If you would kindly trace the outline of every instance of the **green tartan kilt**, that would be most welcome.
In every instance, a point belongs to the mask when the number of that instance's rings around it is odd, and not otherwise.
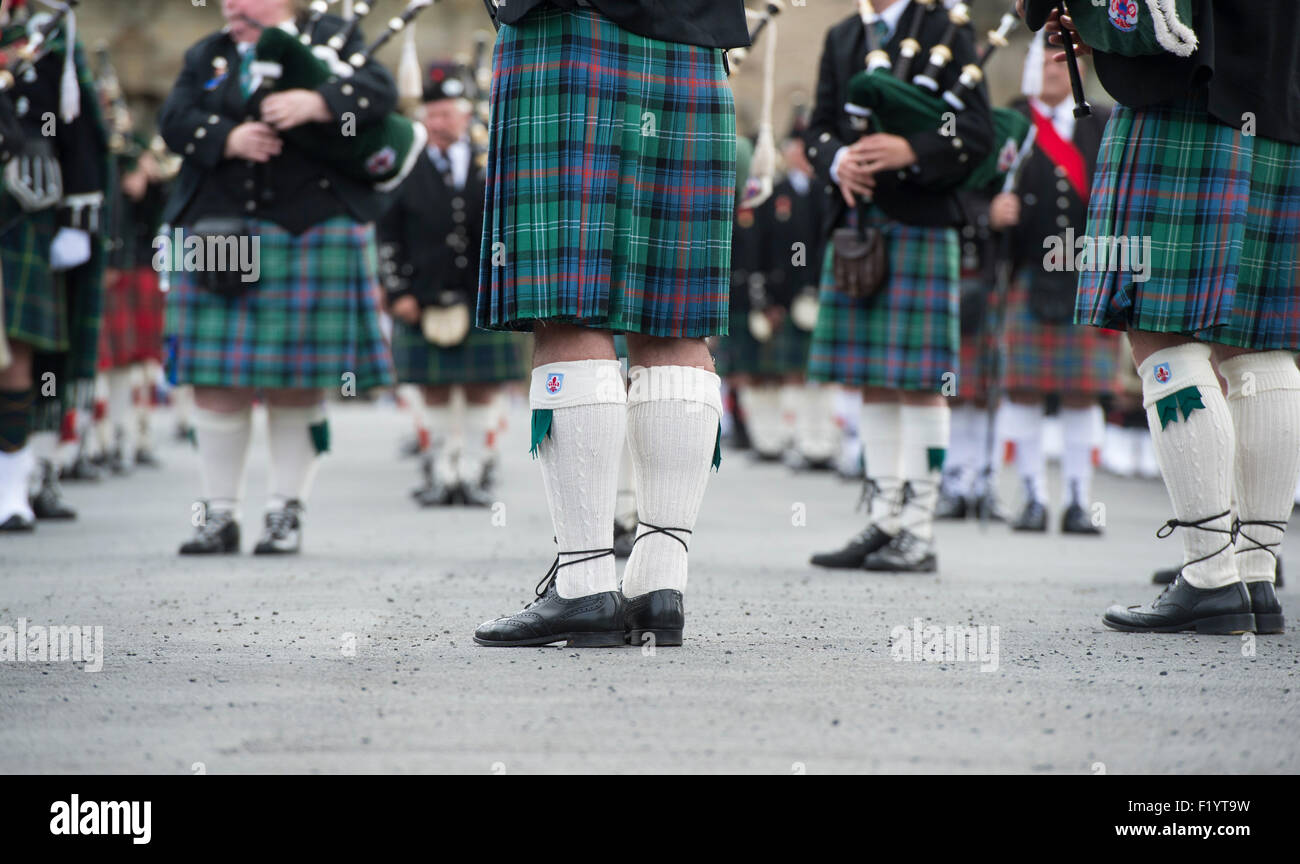
[[[1105,128],[1089,203],[1088,237],[1149,239],[1151,253],[1145,281],[1125,269],[1093,267],[1080,271],[1075,311],[1076,323],[1112,329],[1180,333],[1205,341],[1261,350],[1300,350],[1300,181],[1300,145],[1249,135],[1209,118],[1203,94],[1178,103],[1137,109],[1118,105]]]
[[[292,388],[337,388],[352,383],[358,393],[393,382],[391,353],[380,329],[376,251],[373,226],[360,224],[341,216],[325,221],[296,237],[270,221],[256,220],[256,236],[260,238],[260,278],[244,296],[231,300],[199,288],[193,274],[177,270],[167,299],[165,350],[169,375],[174,383],[213,387]]]
[[[726,333],[736,169],[735,112],[721,51],[642,37],[621,28],[594,10],[541,8],[499,31],[493,59],[490,136],[476,325],[484,329],[531,330],[536,321],[562,321],[595,328],[673,338],[697,338]]]
[[[960,290],[960,245],[955,229],[911,226],[877,218],[886,240],[889,268],[887,284],[871,300],[854,299],[835,286],[832,266],[833,250],[828,246],[824,263],[818,320],[812,338],[808,367],[809,380],[860,386],[937,393],[958,385],[960,338],[959,294]]]
[[[422,385],[442,385],[502,383],[525,380],[524,343],[529,337],[510,333],[471,329],[463,342],[455,346],[441,348],[427,341],[419,328],[401,321],[394,321],[392,351],[398,382]]]
[[[53,209],[25,215],[0,238],[0,264],[3,270],[3,292],[5,332],[10,339],[28,344],[39,350],[54,352],[67,350],[69,346],[69,327],[65,284],[50,271],[50,245],[57,230],[56,217]]]
[[[730,317],[729,336],[719,337],[713,352],[718,374],[722,376],[742,374],[774,377],[805,373],[808,361],[811,334],[798,328],[787,314],[767,342],[759,342],[750,334],[747,313],[733,312]]]

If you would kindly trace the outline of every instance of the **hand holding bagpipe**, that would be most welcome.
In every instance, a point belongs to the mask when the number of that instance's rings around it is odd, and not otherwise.
[[[1062,52],[1055,55],[1053,60],[1067,64],[1075,106],[1073,112],[1075,117],[1089,116],[1093,111],[1086,100],[1077,57],[1091,55],[1092,49],[1080,39],[1071,17],[1065,13],[1066,6],[1062,0],[1016,0],[1017,11],[1032,32],[1047,27],[1050,43],[1062,47]],[[1070,38],[1064,39],[1064,32],[1069,32]]]

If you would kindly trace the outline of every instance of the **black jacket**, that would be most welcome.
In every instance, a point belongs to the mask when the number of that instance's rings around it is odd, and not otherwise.
[[[1191,91],[1203,93],[1209,114],[1222,123],[1241,129],[1246,113],[1255,117],[1255,133],[1266,138],[1300,144],[1300,16],[1294,0],[1193,0],[1193,25],[1199,40],[1198,50],[1188,59],[1166,54],[1130,58],[1098,52],[1093,55],[1099,82],[1116,101],[1129,107],[1144,107],[1182,99]]]
[[[171,150],[185,158],[163,218],[171,225],[187,225],[202,216],[243,216],[266,219],[297,235],[332,217],[347,214],[359,222],[374,221],[391,202],[391,196],[376,192],[371,185],[345,177],[286,140],[280,155],[261,165],[243,160],[226,159],[223,155],[227,135],[240,123],[259,119],[258,108],[242,97],[239,81],[240,58],[236,43],[223,31],[203,39],[186,52],[183,69],[158,118],[160,131]],[[385,67],[371,61],[349,78],[334,80],[317,89],[336,118],[351,111],[358,127],[377,122],[395,109],[397,98],[395,83]],[[317,25],[316,42],[321,42],[342,28],[342,20],[328,15]],[[341,53],[343,57],[365,48],[365,41],[358,29]],[[343,134],[340,123],[311,124],[323,137]],[[216,74],[218,58],[225,60],[225,78]]]
[[[1014,259],[1017,268],[1028,265],[1035,269],[1035,278],[1054,278],[1058,281],[1073,283],[1077,281],[1077,273],[1070,271],[1048,273],[1043,270],[1045,238],[1062,235],[1071,226],[1078,237],[1086,231],[1087,203],[1076,194],[1064,175],[1036,145],[1021,166],[1015,190],[1021,200],[1021,219],[1013,234]],[[1083,156],[1086,173],[1085,180],[1090,186],[1109,110],[1095,109],[1091,116],[1076,119],[1071,141]],[[1029,117],[1029,103],[1022,99],[1010,106]]]
[[[432,159],[427,156],[418,160],[410,175],[397,190],[395,202],[377,224],[381,277],[390,302],[406,295],[414,296],[422,307],[463,302],[472,303],[477,293],[485,185],[484,171],[472,162],[463,189],[457,190],[452,179],[439,174]]]
[[[810,287],[816,289],[820,282],[824,251],[822,231],[825,197],[815,178],[810,178],[805,194],[801,194],[787,177],[777,185],[768,203],[770,226],[766,244],[769,252],[766,286],[769,301],[788,309],[796,297]]]
[[[716,48],[733,48],[750,45],[743,0],[583,0],[517,0],[496,4],[487,0],[490,10],[497,5],[494,19],[497,24],[515,24],[535,8],[549,4],[561,8],[575,8],[580,5],[592,7],[621,27],[636,34],[664,41]]]
[[[967,110],[956,113],[956,135],[946,136],[938,129],[906,137],[918,158],[917,169],[878,175],[875,202],[888,216],[906,224],[922,226],[954,226],[962,223],[964,216],[953,189],[990,151],[993,135],[987,95],[982,84],[968,100]],[[828,197],[824,229],[828,232],[844,223],[848,210],[829,173],[838,149],[859,139],[845,111],[849,80],[865,68],[866,34],[862,20],[854,14],[829,30],[822,55],[814,110],[804,137],[810,159]],[[938,83],[943,91],[957,81],[962,66],[977,60],[970,26],[960,28],[952,45],[953,55]],[[940,41],[948,25],[947,13],[940,4],[925,17],[920,34],[922,49],[911,74],[921,71],[931,46]],[[885,48],[895,58],[899,43],[904,39],[919,8],[910,2]]]

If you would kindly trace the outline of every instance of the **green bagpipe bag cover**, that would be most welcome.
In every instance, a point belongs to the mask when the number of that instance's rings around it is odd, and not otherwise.
[[[862,70],[849,80],[848,105],[870,111],[875,130],[902,136],[939,129],[953,109],[940,98],[910,83],[899,80],[888,69]]]
[[[960,188],[976,190],[984,189],[996,183],[1000,185],[1008,172],[1014,167],[1016,159],[1032,125],[1030,120],[1020,112],[1009,108],[995,108],[991,111],[994,130],[992,151],[972,172]]]
[[[1083,42],[1095,50],[1129,57],[1167,53],[1183,57],[1189,56],[1196,50],[1198,42],[1193,27],[1192,0],[1107,0],[1099,5],[1092,0],[1068,0],[1067,7]]]
[[[295,145],[315,154],[350,178],[373,184],[383,191],[396,187],[408,173],[416,158],[424,150],[425,134],[423,126],[398,113],[391,113],[382,121],[374,125],[356,128],[351,135],[336,129],[332,135],[321,135],[319,127],[332,124],[310,124],[282,133]],[[279,28],[268,28],[262,32],[256,47],[256,56],[259,61],[279,64],[282,70],[280,81],[295,88],[315,89],[336,77],[329,66],[293,35]]]

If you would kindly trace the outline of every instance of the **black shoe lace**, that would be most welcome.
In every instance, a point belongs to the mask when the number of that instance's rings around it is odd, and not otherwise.
[[[296,522],[297,512],[289,506],[281,509],[269,512],[266,516],[266,526],[269,537],[276,540],[284,539]]]
[[[1264,551],[1271,555],[1276,562],[1278,554],[1272,550],[1282,545],[1281,537],[1276,543],[1264,543],[1246,533],[1243,528],[1249,525],[1259,525],[1271,527],[1280,532],[1284,532],[1288,523],[1284,520],[1242,520],[1238,519],[1233,524],[1234,537],[1242,537],[1253,545],[1235,550],[1235,554],[1252,551]]]
[[[1170,519],[1156,531],[1156,537],[1164,539],[1172,535],[1177,528],[1194,528],[1208,532],[1226,535],[1228,539],[1223,546],[1209,554],[1185,563],[1178,568],[1178,576],[1187,567],[1213,558],[1231,548],[1234,544],[1239,526],[1235,523],[1226,529],[1206,527],[1207,523],[1230,516],[1232,511],[1228,510],[1222,513],[1196,520],[1186,521],[1176,519]]]
[[[605,549],[579,550],[564,552],[558,552],[552,565],[540,582],[535,587],[536,599],[525,606],[525,610],[542,599],[548,592],[557,579],[559,570],[565,567],[594,560],[615,554],[613,547]],[[561,557],[567,555],[587,555],[588,557],[575,559],[571,561],[561,562]]]
[[[639,521],[638,524],[651,530],[637,536],[633,541],[633,546],[643,538],[656,534],[662,534],[675,540],[683,546],[684,550],[689,551],[689,547],[685,540],[678,536],[672,532],[680,532],[686,534],[692,534],[692,530],[680,528],[662,527]]]

